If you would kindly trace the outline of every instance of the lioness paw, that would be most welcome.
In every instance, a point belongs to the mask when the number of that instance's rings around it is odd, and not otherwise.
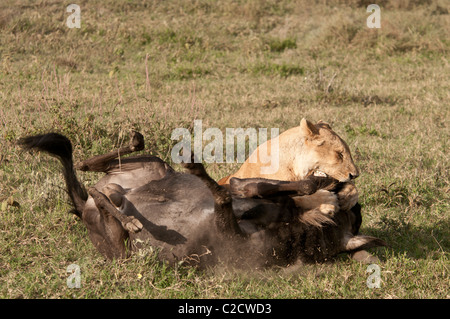
[[[339,210],[339,207],[336,206],[332,204],[322,204],[319,206],[319,210],[321,213],[331,215],[335,213]]]

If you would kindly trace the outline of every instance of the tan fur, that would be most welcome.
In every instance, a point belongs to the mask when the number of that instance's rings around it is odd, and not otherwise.
[[[331,128],[329,124],[321,121],[314,124],[302,118],[300,126],[292,128],[279,135],[278,140],[279,151],[278,156],[279,163],[277,171],[271,174],[261,174],[261,168],[271,165],[260,160],[259,152],[260,148],[264,147],[262,154],[266,154],[274,160],[275,154],[271,154],[273,140],[268,141],[257,148],[236,173],[218,180],[220,185],[229,184],[231,177],[246,178],[254,178],[258,177],[278,180],[295,181],[303,179],[316,171],[320,171],[342,182],[348,182],[338,195],[322,190],[311,195],[293,198],[297,205],[305,210],[318,211],[329,216],[340,209],[349,209],[355,205],[358,199],[358,193],[354,183],[349,180],[359,176],[359,171],[354,163],[348,146]],[[257,159],[253,164],[250,160],[252,157]]]
[[[293,198],[295,203],[297,207],[301,207],[305,210],[312,210],[318,207],[320,211],[325,214],[330,214],[330,215],[339,210],[339,202],[337,196],[333,193],[326,190],[320,190],[315,193],[311,195],[303,196],[298,196]]]
[[[348,210],[352,208],[358,201],[358,192],[354,183],[355,182],[349,182],[344,185],[344,187],[338,192],[337,197],[340,209],[344,210]]]

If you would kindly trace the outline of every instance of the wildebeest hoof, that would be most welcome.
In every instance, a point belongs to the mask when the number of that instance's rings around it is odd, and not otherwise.
[[[144,149],[145,145],[144,138],[142,134],[136,131],[132,131],[131,138],[131,144],[130,146],[132,151],[139,151]]]
[[[142,230],[143,226],[141,222],[139,220],[132,216],[128,216],[128,217],[123,220],[125,221],[122,221],[122,226],[128,231],[132,233],[136,233]]]
[[[182,163],[182,165],[189,173],[194,175],[197,176],[201,176],[205,174],[205,171],[203,165],[200,163],[190,162],[192,163]]]
[[[376,256],[372,255],[366,251],[364,250],[359,250],[361,251],[357,251],[351,254],[351,258],[362,263],[366,264],[379,263],[379,259]]]

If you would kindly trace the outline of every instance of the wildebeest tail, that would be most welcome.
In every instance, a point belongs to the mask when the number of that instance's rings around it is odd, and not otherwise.
[[[63,172],[69,196],[75,208],[75,212],[74,213],[80,217],[87,199],[88,195],[85,189],[78,180],[74,170],[72,154],[72,144],[68,138],[58,133],[49,133],[45,134],[25,137],[18,140],[18,144],[22,146],[25,149],[29,150],[33,149],[46,152],[53,156],[57,157],[63,165]]]

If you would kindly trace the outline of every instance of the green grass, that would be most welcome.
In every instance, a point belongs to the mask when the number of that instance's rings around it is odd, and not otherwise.
[[[449,139],[449,7],[442,1],[381,1],[381,30],[366,28],[367,9],[356,1],[328,1],[329,5],[286,1],[253,0],[245,1],[81,1],[81,29],[68,29],[64,23],[69,14],[59,2],[8,0],[0,5],[0,285],[0,298],[449,298]],[[127,142],[130,129],[137,129],[145,135],[147,151],[170,162],[170,133],[177,127],[193,128],[193,119],[203,119],[203,128],[276,127],[282,131],[298,125],[302,117],[327,121],[348,143],[362,174],[357,180],[363,212],[362,232],[385,239],[391,247],[371,250],[381,259],[381,289],[368,289],[366,267],[341,255],[334,263],[315,265],[293,265],[285,269],[262,269],[249,272],[220,266],[202,271],[183,266],[169,267],[156,261],[156,252],[148,248],[125,261],[107,262],[97,253],[88,239],[85,227],[68,212],[70,208],[57,161],[45,155],[24,153],[15,146],[15,139],[26,135],[56,130],[67,135],[74,142],[74,157],[78,161],[113,149]],[[74,263],[81,267],[82,282],[81,289],[69,289],[66,284],[68,266]],[[235,171],[239,164],[208,164],[207,169],[216,180]],[[102,175],[94,173],[80,174],[80,179],[87,185],[93,185]]]

